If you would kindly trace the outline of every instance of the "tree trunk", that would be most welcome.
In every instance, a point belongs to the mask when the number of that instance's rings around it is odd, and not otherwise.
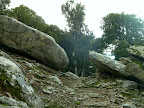
[[[84,77],[85,75],[85,60],[83,60],[83,66],[81,74],[81,77]]]
[[[77,65],[77,61],[75,59],[74,62],[75,74],[78,75]]]

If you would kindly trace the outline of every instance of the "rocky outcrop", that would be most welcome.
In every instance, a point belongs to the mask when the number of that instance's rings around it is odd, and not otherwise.
[[[144,84],[144,70],[141,68],[140,67],[138,64],[134,63],[129,63],[126,67],[125,71],[131,74],[131,76],[133,76],[139,80],[138,82]]]
[[[126,50],[128,51],[130,60],[137,64],[144,70],[144,46],[129,46],[131,47]]]
[[[131,47],[127,49],[129,53],[129,54],[134,55],[138,57],[144,58],[144,46],[129,46]]]
[[[16,20],[16,19],[5,16],[0,16],[0,47],[13,49],[14,50],[17,52],[21,52],[25,54],[27,54],[35,58],[45,64],[49,66],[53,67],[57,69],[65,67],[68,63],[69,61],[67,55],[63,49],[58,45],[52,37],[48,35],[30,27]]]
[[[3,55],[1,53],[0,58],[0,76],[1,84],[3,81],[3,83],[10,92],[11,92],[19,99],[26,102],[30,107],[41,108],[45,107],[44,106],[43,101],[36,95],[32,86],[27,82],[26,78],[23,73],[23,72],[16,63],[17,62],[13,62],[12,58],[6,54],[4,52]],[[5,55],[6,57],[2,56]],[[6,99],[8,98],[3,98]],[[8,59],[9,58],[11,59]]]
[[[95,64],[96,64],[99,70],[104,72],[108,72],[113,74],[127,77],[131,75],[130,74],[126,72],[125,71],[126,64],[125,66],[124,64],[120,62],[109,58],[99,53],[93,52],[95,51],[90,51],[89,56],[90,56],[90,60]]]
[[[131,61],[127,59],[124,60],[126,61],[122,60],[125,64],[126,64],[128,65],[124,65],[123,63],[116,60],[113,60],[101,54],[97,53],[93,51],[92,51],[88,54],[90,55],[90,59],[93,63],[97,65],[99,71],[102,72],[106,72],[104,73],[108,72],[113,74],[119,76],[133,80],[134,80],[143,85],[144,83],[144,72],[141,68],[140,66],[135,63],[131,63]]]

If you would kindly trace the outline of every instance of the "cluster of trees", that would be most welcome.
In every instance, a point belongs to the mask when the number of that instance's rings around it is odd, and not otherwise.
[[[143,34],[144,36],[144,23],[142,19],[136,17],[136,16],[132,14],[128,14],[120,13],[122,14],[115,13],[111,13],[104,17],[103,16],[101,28],[103,30],[103,34],[101,38],[96,38],[95,40],[93,33],[89,30],[87,26],[84,22],[85,18],[85,6],[80,3],[75,3],[74,0],[68,0],[66,3],[61,6],[62,13],[65,17],[69,28],[68,30],[62,30],[58,27],[56,25],[52,25],[46,24],[42,17],[38,16],[34,11],[27,7],[22,5],[13,9],[9,10],[8,13],[0,13],[1,14],[6,14],[11,17],[13,17],[27,25],[28,25],[41,31],[53,37],[56,41],[59,44],[63,47],[67,54],[70,62],[69,65],[62,71],[70,71],[80,76],[87,76],[91,74],[93,72],[95,72],[95,68],[89,69],[92,65],[90,61],[89,60],[89,51],[92,50],[101,53],[111,44],[115,46],[113,53],[117,59],[123,56],[124,57],[128,56],[126,49],[131,45],[144,45]],[[4,11],[9,3],[10,3],[10,0],[0,0],[0,10]]]

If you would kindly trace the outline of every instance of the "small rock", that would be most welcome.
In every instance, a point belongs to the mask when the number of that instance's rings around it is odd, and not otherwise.
[[[119,60],[120,61],[125,65],[130,64],[128,63],[132,63],[132,61],[128,58],[123,57],[119,58]]]
[[[108,83],[101,83],[101,85],[104,89],[105,88],[109,86],[111,85]]]
[[[116,98],[118,99],[115,99],[114,103],[117,104],[121,104],[122,103],[122,99],[120,98]]]
[[[128,89],[137,89],[138,85],[138,83],[135,83],[137,82],[126,80],[128,81],[124,81],[123,84],[123,86],[121,87]]]
[[[60,79],[56,76],[49,76],[50,80],[51,78],[52,80],[60,85],[64,85],[63,84]]]
[[[118,98],[123,98],[123,96],[121,95],[119,95]]]
[[[86,85],[90,85],[95,84],[99,81],[95,78],[91,79],[85,82]]]
[[[75,95],[75,92],[71,92],[70,95]]]
[[[95,87],[99,88],[100,86],[101,88],[102,84],[98,84],[93,87]]]
[[[74,79],[78,79],[79,77],[75,74],[74,74],[71,72],[66,72],[65,75],[70,78]]]
[[[80,94],[79,102],[80,101],[82,101],[88,99],[90,97],[86,94]]]
[[[117,82],[115,83],[122,84],[123,80],[118,79],[114,80]]]
[[[123,108],[136,108],[134,105],[128,104],[123,104]]]
[[[54,88],[52,87],[48,87],[42,86],[42,89],[44,93],[52,94],[52,92]]]
[[[144,96],[144,92],[140,93],[143,95],[141,96]]]
[[[95,98],[99,97],[100,93],[88,93],[88,96],[92,97],[90,98]]]
[[[71,94],[75,94],[75,90],[71,88],[69,88],[66,86],[65,85],[65,90]]]
[[[12,96],[9,92],[5,92],[5,93],[8,97],[12,98]]]

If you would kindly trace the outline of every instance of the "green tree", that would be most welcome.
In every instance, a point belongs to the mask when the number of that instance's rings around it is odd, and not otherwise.
[[[46,24],[46,26],[44,32],[49,35],[53,37],[59,45],[60,44],[63,42],[61,41],[65,39],[63,39],[64,37],[64,31],[61,30],[58,26],[54,25],[50,25]]]
[[[70,41],[68,42],[74,44],[71,44],[73,48],[70,49],[72,49],[69,54],[69,52],[67,52],[68,54],[69,60],[70,58],[69,70],[80,76],[84,76],[89,73],[88,72],[87,70],[89,65],[89,61],[88,57],[89,57],[88,53],[91,47],[91,42],[94,36],[93,37],[92,31],[91,33],[87,27],[84,22],[85,16],[85,6],[80,3],[76,3],[72,0],[70,0],[61,6],[62,12],[64,15],[68,24],[69,30],[69,35],[68,37]]]
[[[64,33],[60,28],[55,25],[49,25],[45,23],[44,19],[40,16],[37,15],[36,12],[35,12],[26,6],[22,5],[20,5],[20,6],[10,10],[9,14],[7,14],[11,17],[13,17],[25,24],[34,28],[47,34],[51,36],[55,39],[57,43],[62,43],[59,41],[61,41],[63,33]]]
[[[113,52],[115,56],[115,59],[119,59],[121,57],[127,57],[128,55],[127,48],[131,47],[130,46],[130,44],[129,44],[123,40],[122,40],[120,41],[119,41],[118,45],[114,51]]]
[[[68,23],[68,27],[70,28],[70,32],[72,33],[75,40],[76,42],[81,34],[82,30],[84,27],[84,23],[85,11],[84,13],[85,8],[83,4],[82,6],[81,3],[74,3],[74,0],[70,0],[68,1],[64,4],[61,6],[62,12],[65,16],[66,19]]]
[[[101,27],[104,33],[103,33],[102,37],[106,46],[110,44],[116,45],[116,49],[120,51],[121,50],[117,48],[123,48],[121,47],[117,47],[120,46],[121,42],[119,41],[122,41],[128,44],[133,45],[137,45],[141,43],[141,39],[143,38],[144,30],[144,21],[143,23],[142,19],[136,17],[135,15],[131,14],[126,14],[122,13],[120,14],[116,13],[113,13],[109,14],[105,17],[104,17],[102,21],[102,25]],[[124,51],[120,53],[115,53],[114,52],[115,56],[120,57],[119,54],[124,53],[127,51]],[[115,52],[117,52],[116,50]]]
[[[103,50],[108,46],[105,46],[103,39],[104,38],[95,38],[97,39],[93,39],[92,44],[92,49],[97,52],[99,53],[103,53]]]
[[[0,0],[0,15],[4,15],[8,13],[7,7],[10,3],[10,0]]]
[[[22,5],[20,5],[20,6],[13,9],[11,9],[11,10],[8,15],[8,16],[13,17],[25,24],[41,31],[44,31],[45,29],[45,25],[46,27],[45,21],[41,18],[43,17],[38,16],[35,12],[26,6]]]

